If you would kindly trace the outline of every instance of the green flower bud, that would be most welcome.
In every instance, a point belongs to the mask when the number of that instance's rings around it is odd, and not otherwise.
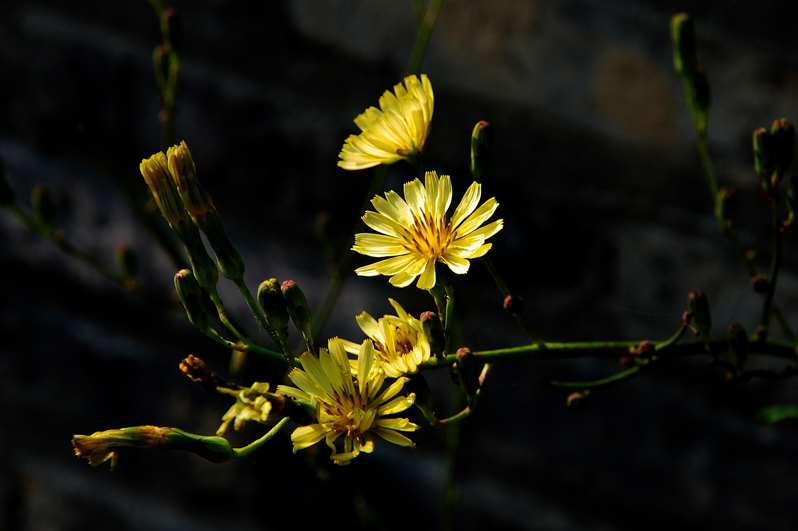
[[[445,338],[444,333],[440,319],[436,312],[426,311],[420,315],[419,320],[421,323],[423,331],[430,345],[431,351],[432,354],[437,355],[442,354],[445,344]]]
[[[764,128],[757,128],[753,134],[753,145],[755,165],[755,169],[763,184],[766,190],[769,190],[771,185],[771,179],[776,167],[774,144],[772,135]]]
[[[795,128],[787,119],[781,119],[773,122],[772,127],[770,132],[773,139],[773,149],[775,172],[775,182],[770,182],[774,187],[789,168],[793,157],[793,146],[795,139]]]
[[[702,291],[690,291],[688,298],[688,306],[693,315],[692,323],[695,328],[704,342],[708,343],[711,336],[712,320],[707,296]]]
[[[715,212],[722,233],[726,234],[731,228],[733,223],[732,218],[736,212],[738,204],[738,199],[734,189],[727,187],[722,187],[718,192],[716,199]]]
[[[268,323],[275,331],[285,331],[290,319],[287,308],[286,301],[283,296],[280,286],[277,280],[273,278],[260,284],[257,295],[258,302],[262,309],[266,317]]]
[[[464,347],[457,351],[457,364],[460,388],[466,396],[469,407],[475,405],[480,386],[479,377],[482,370],[483,364],[479,362],[476,355],[469,349]]]
[[[40,185],[33,189],[31,200],[36,219],[40,225],[51,231],[54,229],[56,209],[52,195],[48,188]]]
[[[174,280],[175,288],[180,299],[192,324],[201,330],[205,330],[209,327],[210,321],[210,317],[202,300],[202,289],[190,270],[184,269],[176,274]]]
[[[87,459],[91,466],[96,466],[110,459],[112,471],[117,463],[119,448],[138,448],[142,449],[157,448],[171,450],[181,450],[194,453],[214,463],[220,463],[225,462],[236,457],[235,452],[227,440],[221,437],[209,437],[190,434],[176,428],[149,426],[138,426],[126,428],[109,430],[95,433],[89,436],[83,435],[75,435],[72,440],[76,455]]]
[[[480,121],[475,126],[472,133],[471,142],[471,157],[470,170],[475,181],[481,183],[489,174],[492,161],[493,130],[489,123],[485,121]]]
[[[688,15],[684,13],[674,15],[671,21],[671,36],[673,45],[674,61],[674,68],[680,75],[685,76],[692,75],[698,65],[697,58],[696,31],[693,19]]]
[[[312,315],[310,311],[304,294],[298,286],[291,280],[287,280],[281,284],[281,290],[287,307],[288,313],[295,327],[304,334],[309,335],[311,331],[312,323]]]
[[[6,178],[5,171],[5,165],[3,159],[0,157],[0,206],[8,206],[13,205],[16,201],[16,195]]]
[[[129,279],[135,279],[139,273],[139,265],[136,253],[126,244],[119,244],[116,249],[116,260],[122,274]]]
[[[694,106],[696,113],[697,126],[700,131],[706,131],[707,128],[708,114],[711,103],[711,91],[709,82],[706,74],[703,69],[696,67],[691,78],[694,96]]]

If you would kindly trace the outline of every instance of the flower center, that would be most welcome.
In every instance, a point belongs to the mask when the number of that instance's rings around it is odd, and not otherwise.
[[[451,222],[448,222],[443,218],[435,220],[429,215],[425,215],[420,219],[413,215],[413,226],[404,237],[403,247],[412,253],[417,254],[429,260],[437,260],[441,258],[453,239]]]

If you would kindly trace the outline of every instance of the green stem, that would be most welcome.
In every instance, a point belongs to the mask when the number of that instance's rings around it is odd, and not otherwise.
[[[626,370],[612,376],[599,380],[588,382],[566,382],[560,381],[544,380],[544,385],[567,391],[582,390],[607,387],[617,385],[626,381],[633,377],[645,367],[650,365],[649,360],[645,360],[645,363]],[[651,362],[655,361],[652,358]]]
[[[486,255],[481,258],[482,262],[486,267],[494,281],[501,294],[505,298],[513,294],[507,286],[498,272],[495,265],[490,257]]]
[[[443,3],[443,0],[431,0],[419,29],[411,57],[410,64],[408,70],[408,74],[418,74],[423,60],[432,31]]]
[[[364,224],[360,218],[355,224],[347,241],[347,247],[341,255],[332,275],[330,284],[319,308],[315,315],[312,330],[312,337],[316,337],[329,317],[341,290],[345,275],[351,268],[355,253],[350,251],[354,244],[355,234],[364,228]],[[379,165],[375,172],[362,207],[359,211],[364,212],[369,206],[371,200],[383,187],[388,171],[388,165]]]
[[[284,353],[282,354],[276,352],[259,346],[254,343],[246,336],[239,331],[229,318],[226,308],[217,291],[214,285],[207,290],[210,298],[216,308],[220,320],[230,332],[234,334],[243,344],[244,348],[221,338],[225,345],[233,349],[241,351],[249,351],[277,358],[281,360],[291,362],[292,358],[286,357]]]
[[[451,346],[454,323],[454,311],[455,307],[454,294],[454,287],[452,284],[445,286],[446,299],[445,308],[445,319],[443,324],[445,336],[445,343],[444,352],[451,352]]]
[[[772,309],[774,302],[775,292],[782,255],[783,242],[782,233],[777,204],[774,200],[772,203],[772,220],[774,237],[773,250],[773,255],[771,259],[771,266],[768,281],[768,290],[766,294],[762,312],[759,323],[759,329],[765,334],[769,326],[772,314]]]
[[[272,438],[289,422],[290,418],[285,417],[276,424],[272,429],[259,439],[244,447],[240,448],[234,448],[233,450],[235,458],[245,457],[254,451],[258,449]]]
[[[543,347],[536,344],[474,353],[480,361],[487,363],[556,360],[586,358],[617,358],[629,355],[629,351],[639,345],[640,341],[609,341],[601,342],[545,343]],[[798,357],[795,345],[769,340],[748,343],[748,353],[771,356],[795,361]],[[661,352],[660,357],[679,357],[695,355],[706,355],[707,349],[703,341],[693,340],[669,345],[666,352]],[[457,361],[456,355],[448,355],[439,359],[432,359],[422,365],[420,370],[434,370],[450,366]],[[728,351],[728,340],[724,338],[712,338],[708,345],[711,353]]]

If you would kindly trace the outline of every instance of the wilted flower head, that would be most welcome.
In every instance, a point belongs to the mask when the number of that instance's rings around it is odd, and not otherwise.
[[[420,321],[407,313],[394,299],[388,299],[398,315],[387,315],[377,320],[364,311],[356,318],[359,326],[374,343],[376,352],[386,376],[394,378],[417,372],[419,366],[430,359],[431,351],[429,341],[425,335]],[[359,348],[358,344],[345,341],[345,346],[348,352],[353,353]]]
[[[498,220],[484,226],[480,226],[492,216],[499,204],[493,197],[477,208],[481,195],[481,184],[473,182],[450,218],[445,214],[453,199],[450,177],[446,175],[438,177],[436,172],[427,172],[424,185],[418,178],[404,185],[404,200],[394,191],[387,192],[384,198],[377,196],[371,201],[377,212],[367,211],[363,217],[364,223],[381,234],[357,233],[352,250],[371,257],[393,257],[356,269],[356,273],[361,276],[388,275],[393,286],[406,287],[420,275],[417,285],[420,289],[431,289],[436,283],[435,262],[442,262],[456,274],[465,274],[469,268],[469,260],[483,256],[492,246],[484,241],[503,228],[503,220]]]
[[[364,341],[358,353],[356,380],[353,376],[343,342],[336,337],[328,341],[329,349],[319,348],[319,358],[310,353],[303,354],[299,359],[303,369],[295,368],[288,376],[298,388],[282,385],[278,386],[278,392],[314,406],[318,423],[298,427],[291,435],[295,452],[313,445],[324,439],[333,452],[331,458],[337,464],[344,465],[363,452],[369,453],[373,451],[374,445],[371,434],[376,434],[388,441],[401,446],[415,447],[413,442],[397,431],[414,431],[420,427],[407,419],[385,418],[385,416],[404,411],[414,403],[415,395],[397,396],[408,378],[399,378],[380,394],[386,375],[377,361],[371,340]],[[343,452],[338,452],[334,443],[340,436],[344,436]]]
[[[235,404],[226,412],[222,419],[223,423],[217,431],[217,435],[221,435],[225,433],[231,422],[234,422],[234,429],[238,430],[248,421],[253,420],[265,424],[270,420],[269,415],[272,409],[272,405],[268,391],[269,387],[269,383],[263,383],[255,382],[251,388],[247,388],[236,390],[219,387],[218,390],[220,393],[234,396],[236,400]]]
[[[352,135],[347,138],[339,156],[338,166],[348,170],[364,169],[382,164],[391,164],[403,158],[411,161],[422,149],[429,132],[434,104],[434,99],[431,85],[426,75],[421,75],[421,81],[414,74],[405,78],[404,86],[400,83],[394,87],[395,94],[387,90],[379,100],[380,109],[371,106],[354,120],[362,132],[358,135]]]

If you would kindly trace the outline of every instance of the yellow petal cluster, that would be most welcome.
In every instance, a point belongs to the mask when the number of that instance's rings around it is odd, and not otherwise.
[[[386,315],[378,320],[365,312],[361,313],[356,319],[360,327],[373,342],[383,370],[388,377],[397,378],[407,374],[417,373],[419,366],[430,359],[431,349],[428,340],[423,331],[421,322],[407,313],[400,304],[389,298],[390,303],[398,315]],[[355,353],[359,346],[355,343],[343,341],[348,352]]]
[[[418,178],[404,185],[404,200],[395,191],[390,191],[383,197],[377,196],[371,201],[377,212],[367,211],[363,217],[365,223],[380,234],[365,233],[357,234],[352,250],[371,257],[392,257],[355,270],[359,276],[387,275],[394,286],[406,287],[418,277],[417,288],[429,290],[436,284],[435,262],[441,262],[457,274],[464,274],[468,271],[471,259],[483,256],[492,246],[484,241],[503,228],[503,219],[482,226],[495,212],[499,202],[491,198],[478,207],[481,196],[481,184],[474,181],[449,219],[446,214],[452,200],[451,178],[445,174],[439,178],[436,172],[426,172],[424,185]]]
[[[352,135],[347,138],[339,156],[338,166],[348,170],[364,169],[382,164],[391,164],[403,158],[411,160],[423,147],[429,131],[434,107],[434,99],[431,85],[426,75],[421,75],[421,80],[413,74],[404,79],[404,87],[401,83],[394,86],[394,94],[387,90],[379,100],[380,109],[371,106],[354,120],[362,132],[358,135]]]
[[[217,435],[223,435],[231,423],[234,423],[234,429],[238,430],[248,421],[253,420],[262,423],[267,423],[269,420],[269,414],[272,408],[272,404],[268,399],[267,394],[269,387],[268,383],[255,382],[251,388],[246,388],[238,390],[229,389],[222,387],[217,388],[219,392],[231,395],[236,398],[236,402],[225,414],[222,419],[222,423],[220,427],[217,431]]]
[[[328,349],[320,348],[318,358],[310,353],[304,353],[299,359],[303,369],[294,368],[288,378],[298,387],[278,386],[278,393],[312,404],[315,408],[318,423],[298,427],[291,436],[295,452],[313,445],[322,440],[332,449],[331,459],[337,464],[346,465],[362,452],[369,453],[373,451],[374,445],[371,433],[400,446],[416,447],[411,440],[398,432],[414,431],[420,427],[407,419],[383,417],[404,411],[414,403],[415,395],[397,396],[408,378],[399,378],[380,394],[386,377],[375,354],[372,342],[365,340],[358,351],[357,370],[353,376],[343,341],[337,338],[328,340]],[[343,451],[338,451],[334,441],[344,435]]]

